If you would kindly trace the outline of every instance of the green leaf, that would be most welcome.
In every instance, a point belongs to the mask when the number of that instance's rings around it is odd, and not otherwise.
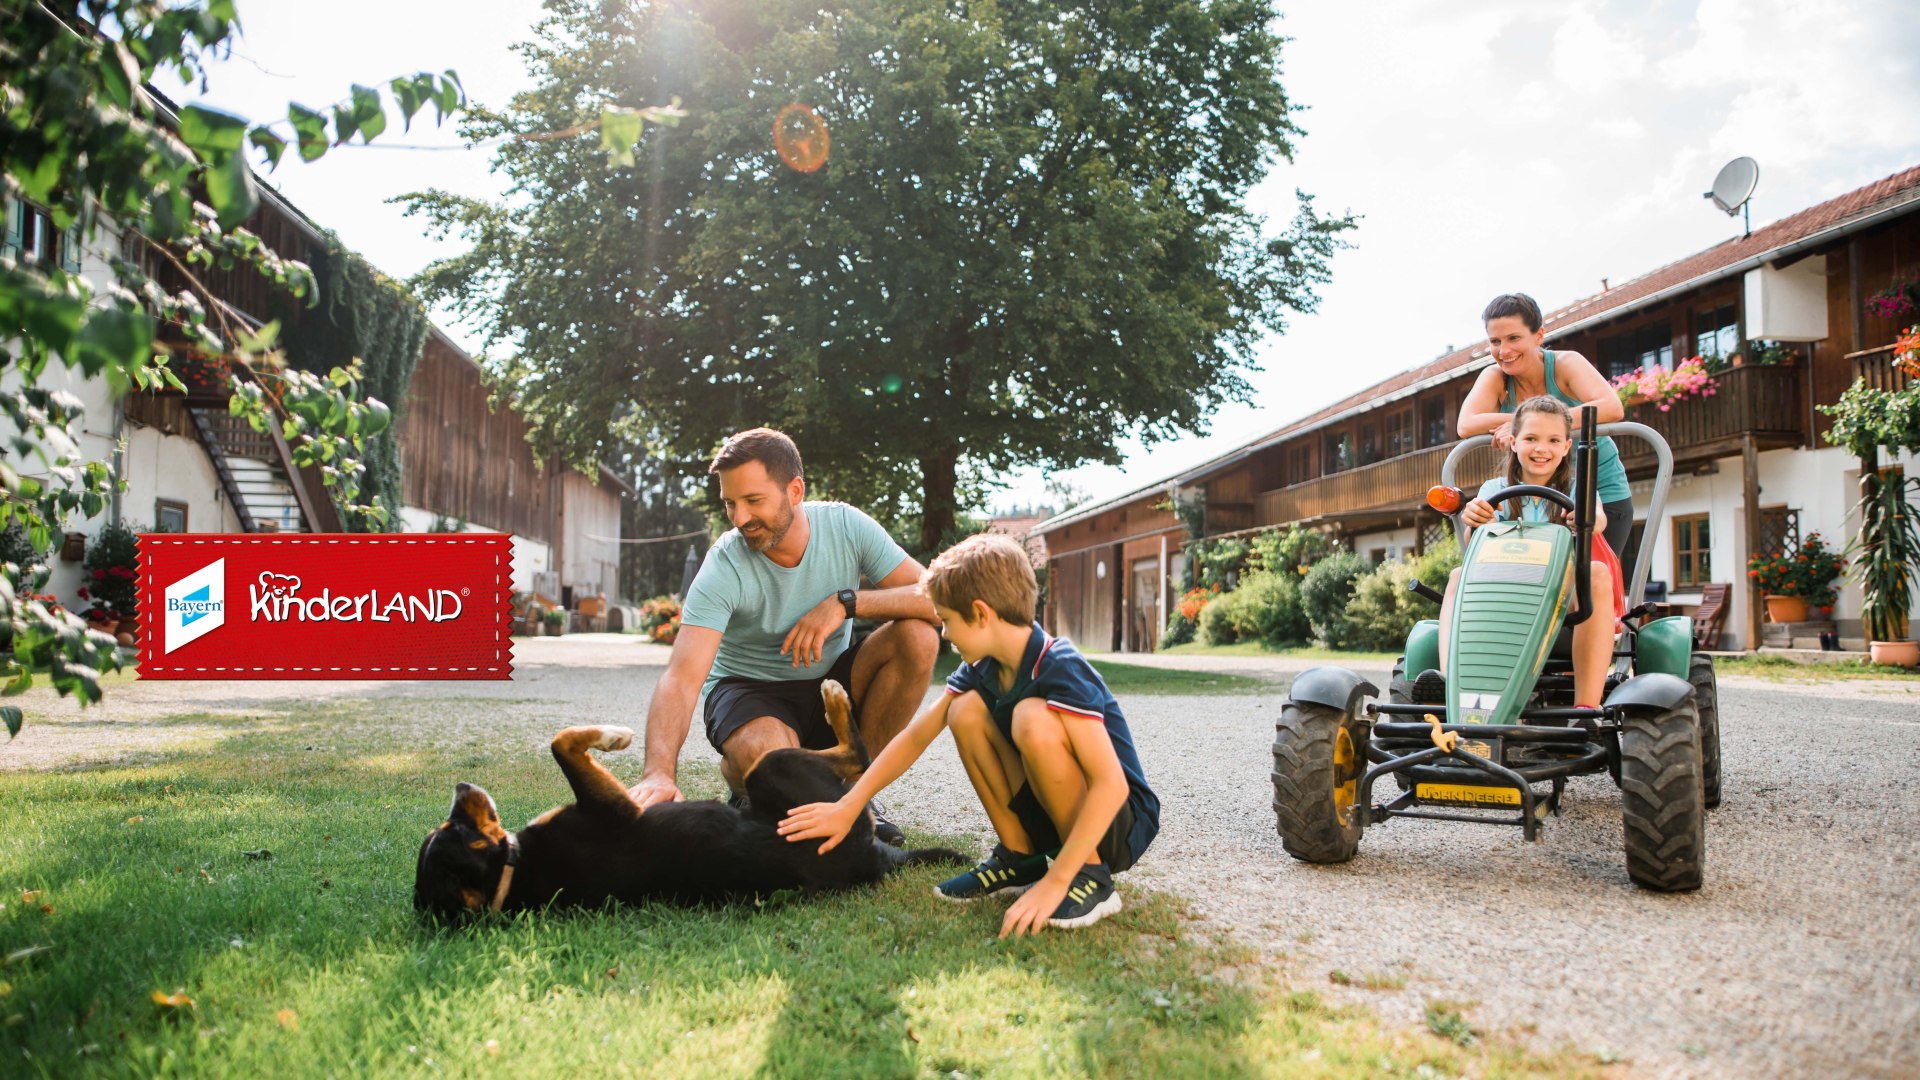
[[[138,66],[124,45],[116,41],[111,43],[111,48],[103,50],[100,62],[102,84],[111,100],[121,109],[131,111],[133,107],[133,88],[141,82]]]
[[[205,175],[205,185],[222,227],[230,229],[245,221],[258,206],[258,196],[251,173],[242,153],[228,153],[216,164],[210,166]]]
[[[379,434],[389,426],[391,421],[391,412],[385,404],[377,399],[367,398],[365,405],[365,415],[361,424],[361,435],[367,439]]]
[[[386,118],[378,91],[356,84],[351,89],[356,125],[364,142],[370,142],[385,130]]]
[[[251,353],[264,352],[273,348],[278,339],[281,327],[280,320],[273,320],[262,326],[257,330],[242,336],[236,345],[240,351]]]
[[[20,707],[8,705],[9,706],[0,706],[0,721],[4,721],[9,734],[10,739],[17,736],[23,724],[24,715]]]
[[[434,98],[438,119],[444,121],[445,117],[457,111],[463,99],[463,94],[455,74],[449,69],[445,78],[439,84],[437,92]]]
[[[249,142],[264,153],[266,162],[270,170],[276,168],[288,144],[285,140],[264,127],[259,127],[252,130],[249,135]]]
[[[236,152],[242,148],[248,125],[244,118],[196,105],[188,105],[180,110],[178,132],[181,141],[203,157],[220,156]]]
[[[601,122],[601,148],[608,152],[610,167],[632,167],[635,163],[633,148],[641,135],[643,120],[639,113],[633,110],[617,107],[610,107],[603,110]]]
[[[289,120],[295,130],[298,149],[303,160],[311,162],[324,155],[328,146],[326,119],[322,114],[295,104],[289,104]]]

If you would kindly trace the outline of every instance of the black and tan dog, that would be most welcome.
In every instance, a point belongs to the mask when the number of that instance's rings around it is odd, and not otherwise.
[[[785,889],[834,890],[870,883],[905,865],[966,862],[958,853],[942,849],[903,851],[874,839],[870,815],[863,814],[844,841],[823,857],[815,844],[792,844],[777,834],[777,823],[796,806],[838,799],[866,766],[867,756],[851,724],[847,694],[835,681],[821,686],[827,715],[839,745],[824,751],[784,749],[767,754],[746,777],[747,810],[714,801],[657,804],[643,812],[619,781],[589,751],[617,751],[631,744],[634,732],[619,727],[574,727],[558,733],[550,746],[577,802],[544,813],[517,834],[504,830],[490,795],[476,785],[458,783],[448,820],[429,833],[418,855],[414,901],[416,910],[441,918],[459,918],[474,912],[597,906],[606,902],[698,904],[745,899]]]

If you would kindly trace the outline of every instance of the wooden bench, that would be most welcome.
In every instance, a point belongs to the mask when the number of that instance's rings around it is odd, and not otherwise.
[[[1702,601],[1694,613],[1694,639],[1696,647],[1705,650],[1717,650],[1720,646],[1720,639],[1726,616],[1730,585],[1723,583],[1709,583],[1702,586]]]

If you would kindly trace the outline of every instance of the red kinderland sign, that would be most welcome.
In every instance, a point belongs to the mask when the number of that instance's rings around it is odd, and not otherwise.
[[[143,534],[139,540],[140,604],[139,678],[207,680],[256,679],[511,679],[510,637],[511,537],[506,534]]]

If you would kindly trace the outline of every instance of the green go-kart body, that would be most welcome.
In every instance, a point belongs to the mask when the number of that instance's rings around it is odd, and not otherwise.
[[[1439,620],[1417,622],[1383,697],[1373,683],[1344,668],[1316,667],[1296,679],[1277,725],[1273,775],[1278,829],[1288,853],[1310,862],[1341,862],[1353,857],[1363,830],[1399,817],[1514,825],[1535,841],[1548,814],[1557,814],[1569,777],[1607,772],[1621,788],[1629,876],[1639,885],[1662,890],[1697,888],[1702,878],[1705,809],[1719,801],[1717,697],[1710,658],[1693,650],[1690,618],[1656,616],[1637,601],[1647,568],[1636,567],[1601,708],[1577,708],[1572,697],[1572,627],[1592,611],[1590,574],[1593,509],[1542,489],[1527,490],[1559,499],[1573,523],[1496,522],[1474,529],[1464,549],[1443,663]],[[1659,435],[1639,425],[1607,425],[1600,433],[1616,430],[1655,442],[1661,463],[1647,529],[1657,527],[1672,463]],[[1583,441],[1577,460],[1593,492],[1591,442]],[[1457,449],[1441,479],[1449,487]]]

